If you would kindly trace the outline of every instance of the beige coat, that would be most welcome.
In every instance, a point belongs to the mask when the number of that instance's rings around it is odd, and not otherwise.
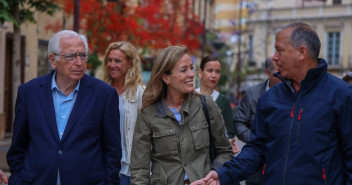
[[[149,184],[158,185],[181,185],[184,181],[185,174],[186,172],[191,182],[199,179],[203,177],[211,170],[211,166],[209,156],[209,139],[208,124],[204,115],[199,95],[188,95],[182,105],[180,110],[181,116],[181,125],[178,123],[173,114],[167,107],[163,100],[147,107],[138,114],[133,139],[131,158],[131,185],[145,185]],[[206,97],[211,124],[212,136],[218,155],[214,162],[221,165],[233,157],[232,148],[228,138],[225,135],[225,125],[220,110],[210,96]]]

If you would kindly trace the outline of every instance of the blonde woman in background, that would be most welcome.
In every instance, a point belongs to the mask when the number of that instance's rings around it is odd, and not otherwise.
[[[145,185],[149,184],[158,185],[176,185],[189,184],[205,175],[212,169],[221,167],[223,163],[227,161],[233,157],[231,145],[225,135],[225,125],[220,110],[210,96],[205,96],[210,119],[210,126],[212,133],[217,133],[209,136],[208,125],[202,107],[201,99],[200,95],[194,93],[193,79],[194,77],[193,65],[186,47],[172,46],[161,51],[155,59],[150,79],[143,96],[143,102],[142,107],[137,119],[133,140],[131,158],[131,185]],[[211,139],[215,146],[217,155],[212,165],[209,156],[209,146]]]
[[[143,83],[140,62],[141,64],[136,48],[128,42],[114,42],[109,45],[106,51],[104,59],[104,63],[103,80],[115,88],[119,95],[120,126],[121,137],[122,155],[121,161],[120,182],[121,185],[130,185],[130,158],[133,134],[137,116],[142,104],[142,96],[145,88]]]

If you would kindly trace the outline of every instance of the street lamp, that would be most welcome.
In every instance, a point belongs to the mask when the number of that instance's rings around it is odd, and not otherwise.
[[[80,0],[74,0],[74,30],[75,32],[79,32],[79,20],[80,4]]]

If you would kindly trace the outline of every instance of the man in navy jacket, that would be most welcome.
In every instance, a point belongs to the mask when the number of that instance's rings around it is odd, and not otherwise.
[[[283,81],[274,86],[261,96],[258,103],[254,125],[252,126],[250,143],[243,147],[241,153],[230,161],[224,164],[223,168],[216,171],[212,171],[204,178],[192,184],[219,184],[223,185],[241,181],[264,165],[263,185],[316,185],[321,184],[352,185],[352,144],[351,140],[352,132],[352,86],[332,75],[327,73],[327,64],[324,59],[319,59],[320,41],[315,31],[308,25],[304,23],[292,23],[279,29],[276,35],[275,52],[273,59],[277,64],[279,73],[275,74]]]
[[[54,70],[48,75],[36,78],[20,86],[18,92],[15,110],[15,117],[12,143],[7,155],[7,159],[11,174],[9,181],[10,185],[33,184],[38,185],[88,185],[119,184],[119,176],[121,152],[119,125],[118,96],[116,91],[104,82],[89,76],[85,75],[88,57],[88,46],[86,37],[69,30],[64,30],[55,34],[49,41],[48,52],[50,64]]]
[[[276,64],[272,59],[272,57],[266,59],[265,64],[265,71],[268,78],[266,81],[251,87],[247,88],[236,113],[234,117],[234,125],[235,133],[238,138],[246,143],[250,143],[250,130],[252,125],[254,121],[255,113],[259,97],[265,92],[271,88],[271,87],[280,82],[280,79],[273,75],[278,72]],[[262,169],[261,169],[246,179],[246,185],[262,185]]]

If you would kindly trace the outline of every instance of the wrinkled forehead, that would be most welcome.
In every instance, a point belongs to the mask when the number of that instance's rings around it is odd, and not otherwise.
[[[292,29],[284,29],[286,30],[281,30],[281,31],[277,33],[275,42],[275,46],[280,45],[286,45],[290,43],[291,43],[290,38],[292,33]]]
[[[292,28],[287,28],[283,29],[277,32],[276,37],[277,39],[278,37],[283,38],[288,37],[288,39],[291,35],[294,29]]]

